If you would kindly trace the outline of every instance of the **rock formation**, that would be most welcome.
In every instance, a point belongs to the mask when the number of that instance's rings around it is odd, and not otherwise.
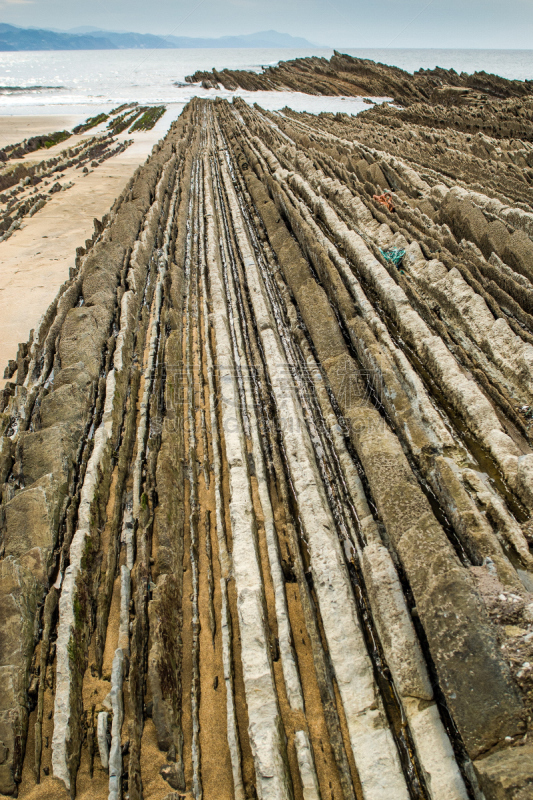
[[[302,92],[313,95],[391,97],[401,105],[429,101],[454,105],[481,101],[486,97],[498,99],[531,98],[533,91],[533,81],[509,80],[496,75],[478,72],[471,75],[441,68],[417,70],[413,75],[399,68],[335,52],[331,59],[316,57],[300,58],[264,68],[261,73],[240,70],[198,71],[184,79],[190,83],[201,83],[204,88],[244,89],[250,91],[286,90]]]
[[[21,225],[26,216],[31,217],[43,208],[51,197],[58,191],[67,190],[74,184],[70,181],[61,184],[65,171],[73,169],[81,169],[83,174],[124,151],[134,141],[117,142],[112,133],[97,137],[92,137],[64,150],[57,155],[41,161],[22,161],[6,167],[0,171],[0,242],[9,238]]]
[[[0,562],[0,793],[23,798],[304,798],[308,800],[526,800],[533,791],[532,707],[533,703],[533,379],[533,146],[524,138],[464,132],[458,124],[439,129],[389,108],[357,116],[266,112],[242,102],[192,100],[78,255],[76,269],[11,367],[1,399],[0,462],[2,556]]]

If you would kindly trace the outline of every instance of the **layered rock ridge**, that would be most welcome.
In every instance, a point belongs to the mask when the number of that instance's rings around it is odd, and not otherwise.
[[[243,89],[250,91],[297,91],[313,95],[391,97],[402,105],[429,101],[446,105],[476,104],[487,98],[529,100],[533,93],[532,81],[509,80],[487,72],[458,73],[453,69],[421,69],[412,74],[396,67],[344,54],[334,51],[334,55],[329,59],[314,56],[279,62],[276,66],[264,67],[261,72],[228,69],[196,72],[185,79],[188,83],[200,83],[205,88]]]
[[[245,102],[192,100],[107,215],[11,371],[15,379],[2,392],[0,463],[1,504],[0,665],[4,680],[0,712],[0,793],[23,798],[225,798],[369,800],[525,800],[533,789],[531,731],[533,696],[533,458],[531,426],[533,342],[533,224],[527,142],[446,130],[446,135],[386,112],[379,118],[266,112]]]

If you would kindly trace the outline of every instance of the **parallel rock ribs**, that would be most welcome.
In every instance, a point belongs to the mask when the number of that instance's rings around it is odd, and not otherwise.
[[[533,580],[533,457],[531,429],[533,342],[533,211],[525,190],[491,167],[490,153],[530,153],[527,143],[472,142],[456,129],[446,162],[428,157],[426,130],[388,124],[382,113],[379,138],[371,118],[273,114],[236,102],[193,100],[130,183],[25,349],[24,379],[8,385],[2,395],[0,462],[2,546],[0,597],[1,626],[0,792],[26,798],[291,798],[347,800],[492,800],[504,789],[517,800],[532,782],[531,755]],[[394,212],[372,199],[385,190],[394,191]]]

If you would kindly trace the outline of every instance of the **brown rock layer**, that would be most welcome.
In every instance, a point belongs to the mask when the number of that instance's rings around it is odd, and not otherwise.
[[[204,88],[216,88],[220,86],[228,90],[243,89],[250,91],[289,90],[315,95],[324,95],[392,97],[402,105],[431,101],[445,105],[470,104],[485,96],[496,99],[529,98],[533,92],[531,81],[508,80],[496,75],[479,72],[470,75],[440,68],[418,70],[413,75],[399,68],[335,52],[331,58],[308,57],[280,63],[273,67],[267,67],[260,73],[237,70],[198,71],[184,80],[190,83],[200,82]]]
[[[431,108],[422,99],[445,83],[501,97],[499,109],[529,91],[528,85],[434,71],[418,74],[407,109],[375,109],[358,117],[265,112],[242,103],[192,101],[78,255],[77,269],[11,365],[0,418],[0,673],[5,677],[0,709],[0,793],[23,798],[273,798],[355,800],[455,800],[529,797],[533,778],[529,748],[533,708],[533,432],[533,226],[531,148],[527,136],[464,132],[467,104],[442,113],[440,127],[400,115]],[[319,78],[374,93],[384,93],[387,79],[402,91],[404,75],[336,55],[331,66],[317,59],[266,74],[272,80],[299,72],[300,87]]]

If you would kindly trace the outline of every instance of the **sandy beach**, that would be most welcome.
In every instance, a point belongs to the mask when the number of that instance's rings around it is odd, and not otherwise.
[[[32,136],[54,131],[69,129],[83,121],[84,117],[79,115],[69,115],[38,114],[34,115],[26,115],[0,116],[0,149],[10,144],[14,144]]]
[[[74,183],[71,188],[53,195],[44,208],[32,217],[26,217],[20,228],[7,240],[0,243],[0,318],[2,322],[2,335],[0,339],[0,364],[5,365],[16,356],[19,342],[27,341],[30,330],[34,329],[63,282],[69,277],[69,268],[74,266],[76,248],[93,235],[93,218],[100,219],[107,212],[138,166],[144,162],[155,144],[162,136],[161,125],[152,131],[117,137],[120,142],[127,138],[135,140],[125,151],[101,164],[87,174],[75,169],[66,170],[63,181]],[[0,146],[18,142],[33,135],[71,128],[82,120],[77,116],[37,116],[0,117]],[[92,130],[83,136],[78,135],[45,151],[37,151],[10,163],[35,162],[52,157],[94,135]],[[5,383],[2,371],[0,375],[0,389]]]

